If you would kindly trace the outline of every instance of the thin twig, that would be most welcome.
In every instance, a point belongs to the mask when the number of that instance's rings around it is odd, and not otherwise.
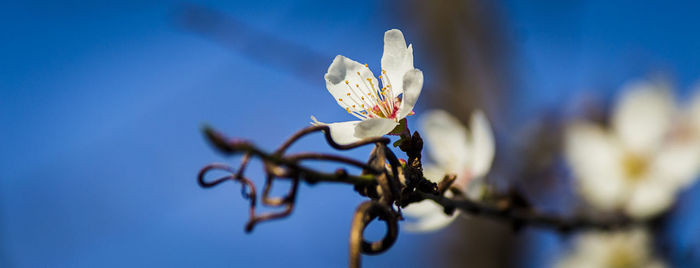
[[[481,203],[465,199],[452,199],[441,196],[428,193],[416,192],[420,196],[425,199],[429,199],[435,201],[438,205],[442,206],[447,214],[452,214],[456,208],[471,215],[488,217],[499,220],[508,222],[518,227],[522,225],[534,226],[552,229],[564,232],[581,229],[593,229],[608,230],[648,224],[648,221],[637,221],[627,218],[617,218],[609,220],[596,220],[584,218],[564,218],[559,216],[543,214],[532,209],[522,208],[516,208],[512,206],[499,207]]]
[[[349,266],[353,268],[359,268],[361,263],[361,253],[371,255],[375,255],[383,252],[389,249],[393,244],[398,236],[398,228],[397,217],[390,208],[385,205],[375,201],[365,201],[357,207],[351,226],[349,250],[350,250]],[[367,242],[364,238],[363,233],[370,222],[376,218],[378,218],[386,223],[387,231],[384,237],[380,240],[373,242]]]

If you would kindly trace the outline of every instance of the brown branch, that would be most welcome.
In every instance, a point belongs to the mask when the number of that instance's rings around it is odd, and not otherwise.
[[[335,142],[332,138],[330,134],[330,128],[325,125],[318,125],[316,126],[308,127],[301,130],[294,134],[286,141],[280,147],[276,152],[279,153],[286,151],[292,144],[304,136],[314,132],[323,131],[324,136],[328,144],[332,147],[338,150],[347,150],[352,149],[366,145],[370,144],[379,143],[388,144],[391,139],[383,137],[368,138],[352,143],[344,145],[339,144]],[[205,131],[212,130],[206,127]]]
[[[286,217],[293,211],[299,182],[304,181],[308,183],[327,182],[351,184],[361,194],[372,199],[359,205],[354,215],[350,235],[350,267],[359,267],[361,254],[378,254],[392,246],[398,235],[398,221],[403,219],[399,211],[394,210],[394,204],[403,207],[428,198],[443,207],[446,214],[452,214],[456,209],[472,215],[478,215],[510,223],[516,229],[527,225],[553,229],[562,232],[581,229],[613,229],[648,224],[648,221],[636,221],[626,218],[617,218],[606,220],[596,220],[584,218],[567,218],[539,213],[530,206],[511,203],[499,206],[469,200],[457,188],[450,188],[457,176],[450,174],[446,175],[440,183],[436,184],[424,178],[421,163],[422,140],[416,131],[410,136],[405,132],[400,141],[400,148],[410,157],[404,166],[387,146],[390,140],[386,138],[370,138],[346,145],[337,144],[330,135],[330,129],[326,126],[312,126],[299,131],[286,140],[274,153],[268,153],[247,141],[227,138],[210,128],[204,128],[206,136],[213,146],[226,155],[244,154],[237,171],[224,164],[216,163],[205,166],[198,175],[198,181],[201,187],[210,188],[229,180],[241,183],[243,195],[250,200],[250,217],[245,229],[249,233],[256,224],[264,221]],[[297,141],[306,135],[322,131],[329,146],[339,150],[347,150],[368,145],[374,145],[368,161],[363,162],[338,155],[318,153],[300,153],[285,155],[286,151]],[[264,205],[282,208],[281,211],[256,215],[256,189],[253,183],[243,175],[246,167],[253,156],[263,161],[266,177],[261,200]],[[308,160],[326,161],[362,169],[362,174],[358,175],[349,174],[343,167],[332,173],[318,171],[300,164]],[[364,241],[363,234],[368,224],[376,218],[387,223],[387,230],[383,239],[372,242]],[[291,179],[292,183],[287,193],[280,197],[270,197],[272,185],[276,179]],[[231,174],[211,181],[205,180],[205,175],[212,170],[224,171]],[[449,189],[457,198],[451,199],[443,195]]]
[[[347,158],[340,156],[327,154],[317,153],[298,153],[300,154],[295,154],[287,156],[286,158],[293,161],[308,160],[312,160],[331,161],[339,163],[342,163],[357,167],[367,171],[373,174],[378,174],[382,172],[381,170],[377,170],[371,167],[365,163],[352,159]]]
[[[351,144],[343,145],[336,143],[330,135],[330,129],[326,126],[312,126],[298,131],[287,140],[273,153],[268,153],[247,141],[236,139],[229,139],[212,129],[205,126],[204,133],[213,146],[226,155],[245,154],[238,171],[224,164],[212,164],[204,167],[200,172],[198,178],[199,184],[204,188],[210,188],[228,180],[238,181],[250,189],[251,194],[247,195],[250,200],[250,218],[245,227],[246,232],[250,232],[256,224],[264,221],[286,217],[293,212],[299,181],[303,180],[309,183],[324,182],[333,182],[353,184],[357,187],[371,188],[381,184],[384,193],[389,193],[399,188],[398,178],[388,177],[385,167],[385,155],[386,145],[391,140],[382,137],[365,139]],[[347,150],[367,145],[375,145],[375,151],[378,150],[376,161],[365,163],[338,155],[315,153],[299,153],[286,156],[284,154],[296,141],[309,134],[322,131],[329,145],[337,150]],[[282,208],[280,212],[274,212],[257,215],[255,211],[256,190],[252,182],[242,175],[251,157],[256,157],[263,161],[266,178],[261,199],[263,205]],[[335,173],[322,172],[300,165],[303,160],[315,160],[328,161],[361,168],[364,174],[358,175],[351,175],[344,169],[338,169]],[[279,198],[270,196],[272,185],[276,179],[291,179],[292,183],[287,193]],[[232,174],[209,182],[204,179],[205,175],[211,170],[220,170]],[[394,195],[382,194],[381,198],[385,205],[392,205]]]
[[[443,196],[420,192],[416,192],[422,199],[429,199],[435,202],[444,208],[446,214],[451,214],[457,209],[475,216],[482,216],[508,222],[516,229],[525,226],[534,226],[544,228],[552,229],[563,232],[568,232],[573,230],[588,229],[610,230],[648,224],[651,220],[645,221],[637,221],[627,218],[620,218],[601,220],[596,220],[578,217],[576,218],[565,218],[560,216],[543,214],[536,211],[531,208],[522,208],[509,205],[500,207],[469,200],[464,198],[460,199],[451,199]]]
[[[286,167],[290,170],[294,170],[296,173],[305,175],[301,178],[310,183],[323,182],[330,182],[347,183],[357,185],[373,184],[377,181],[371,176],[361,175],[349,175],[339,176],[338,172],[334,173],[329,173],[317,171],[300,165],[298,159],[291,159],[287,157],[283,157],[279,154],[287,149],[291,144],[302,136],[316,131],[323,130],[325,126],[319,127],[311,127],[304,129],[293,136],[274,154],[267,153],[246,141],[233,139],[229,140],[219,133],[210,128],[205,128],[204,131],[209,141],[221,152],[228,155],[233,155],[242,153],[246,153],[259,158],[265,162],[273,165]],[[332,141],[331,135],[326,135],[326,138],[332,146],[346,150],[377,142],[388,143],[388,138],[373,138],[347,145],[340,145]],[[325,160],[346,163],[355,163],[356,160],[346,158],[340,161],[341,156],[334,156],[323,159]],[[376,170],[370,170],[375,174],[381,172]],[[325,158],[321,155],[315,157],[316,159]]]

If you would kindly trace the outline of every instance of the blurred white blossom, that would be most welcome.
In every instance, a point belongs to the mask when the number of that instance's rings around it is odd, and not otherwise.
[[[566,129],[565,148],[567,158],[577,179],[579,192],[592,206],[605,211],[620,211],[637,218],[646,218],[662,212],[672,204],[678,191],[693,181],[697,177],[700,166],[700,146],[690,146],[686,139],[680,139],[675,135],[671,135],[676,123],[675,116],[677,112],[670,91],[666,86],[641,81],[628,84],[616,104],[611,119],[611,130],[605,129],[598,125],[590,122],[574,122]]]
[[[654,257],[651,247],[651,239],[649,233],[642,229],[634,229],[630,230],[617,232],[611,232],[591,231],[582,233],[577,236],[571,251],[558,260],[555,267],[562,268],[663,268],[667,265],[661,260]]]
[[[695,88],[694,94],[685,108],[680,113],[680,118],[677,126],[673,134],[675,135],[677,139],[684,141],[690,146],[700,146],[700,83]]]
[[[333,96],[338,104],[350,114],[361,120],[326,124],[318,121],[312,115],[313,125],[329,125],[332,138],[337,142],[343,144],[355,142],[363,138],[381,136],[389,133],[398,125],[400,120],[411,114],[413,108],[422,89],[423,81],[423,75],[421,71],[413,67],[413,50],[411,45],[406,46],[403,34],[400,30],[393,29],[386,32],[384,38],[384,51],[381,61],[382,69],[380,77],[381,86],[369,68],[364,65],[340,55],[336,56],[325,75],[327,89]]]
[[[462,125],[457,118],[442,110],[432,110],[421,117],[422,135],[428,146],[428,154],[433,161],[434,165],[424,164],[424,176],[428,179],[437,183],[447,174],[457,174],[457,179],[454,184],[466,193],[470,199],[479,199],[482,191],[482,179],[489,172],[495,153],[495,144],[492,130],[488,121],[483,112],[477,111],[472,114],[469,131]],[[428,199],[405,208],[404,213],[412,219],[405,227],[410,231],[430,231],[439,229],[448,225],[460,213],[456,211],[451,217],[445,214],[443,208]]]

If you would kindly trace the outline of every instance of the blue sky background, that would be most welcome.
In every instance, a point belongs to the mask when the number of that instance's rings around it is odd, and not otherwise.
[[[177,26],[177,15],[184,3],[175,1],[17,1],[6,3],[0,9],[0,242],[0,267],[245,266],[346,266],[348,229],[354,207],[362,200],[346,185],[301,186],[296,209],[291,218],[260,224],[252,234],[242,232],[248,214],[237,185],[227,184],[207,191],[195,184],[195,174],[206,163],[226,160],[207,146],[198,129],[206,122],[233,136],[248,137],[265,148],[272,148],[297,129],[307,125],[311,114],[326,122],[351,119],[331,99],[321,78],[328,65],[318,66],[316,83],[227,48]],[[507,26],[506,39],[514,51],[513,68],[516,74],[513,114],[531,115],[543,107],[571,99],[585,89],[607,95],[627,80],[653,74],[669,75],[683,97],[700,76],[698,2],[679,3],[624,1],[543,1],[537,2],[504,0],[499,5]],[[391,5],[365,1],[334,3],[307,1],[203,1],[197,3],[220,10],[261,31],[309,47],[332,60],[332,55],[343,54],[378,69],[384,31],[391,28],[405,29],[407,39],[414,44],[417,67],[429,55],[421,54],[419,38],[402,24],[405,19],[389,15]],[[444,233],[421,235],[403,233],[389,253],[363,258],[368,267],[398,262],[406,267],[420,266],[421,244],[434,245]],[[670,226],[669,241],[687,248],[700,239],[697,212]],[[562,242],[548,232],[528,234],[539,238],[527,266],[549,261],[548,252]],[[684,196],[679,211],[698,211],[697,186]],[[327,151],[320,137],[306,139],[298,148]],[[261,183],[259,165],[253,165],[248,174]],[[364,159],[366,149],[349,154]],[[295,51],[270,51],[273,56]]]

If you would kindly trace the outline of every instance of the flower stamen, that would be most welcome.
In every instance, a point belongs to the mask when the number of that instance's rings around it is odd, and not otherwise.
[[[379,76],[380,79],[382,79],[382,83],[384,86],[384,88],[388,89],[389,94],[391,97],[390,99],[392,100],[391,107],[395,106],[394,99],[395,98],[397,97],[394,93],[391,86],[391,83],[388,76],[386,74],[386,70],[382,69],[382,75]]]
[[[625,173],[630,180],[635,181],[639,180],[646,172],[648,168],[648,160],[644,157],[633,154],[631,153],[622,158],[622,163],[623,169]]]
[[[349,85],[349,81],[345,80],[346,84],[350,93],[347,93],[348,96],[351,96],[351,99],[355,105],[353,105],[353,109],[356,105],[358,105],[364,109],[365,105],[372,106],[369,102],[367,102],[362,94],[357,92],[354,88]],[[359,88],[359,86],[357,90],[361,90]],[[359,99],[357,98],[359,95]]]
[[[346,111],[359,119],[364,120],[368,118],[368,117],[361,113],[360,114],[361,110],[357,110],[356,107],[358,104],[356,100],[354,100],[351,96],[350,100],[351,102],[349,103],[342,98],[339,98],[338,101],[342,103],[345,107]]]
[[[367,78],[367,79],[370,83],[371,86],[369,86],[362,76],[360,72],[357,72],[357,74],[362,81],[367,90],[372,94],[368,94],[371,96],[375,98],[376,104],[375,106],[378,106],[381,113],[376,113],[378,112],[373,110],[373,111],[377,116],[385,118],[390,114],[386,108],[382,104],[381,106],[382,100],[379,96],[378,97],[377,91],[374,87],[372,82],[371,84],[371,78]],[[359,84],[356,84],[356,86],[359,90]]]
[[[346,81],[346,85],[347,85],[349,91],[352,92],[355,97],[359,97],[360,98],[358,102],[361,103],[362,103],[372,106],[370,105],[372,104],[367,101],[365,99],[362,93],[363,93],[358,84],[356,84],[356,88],[354,88],[350,86],[348,81]],[[361,92],[358,92],[359,91]]]

